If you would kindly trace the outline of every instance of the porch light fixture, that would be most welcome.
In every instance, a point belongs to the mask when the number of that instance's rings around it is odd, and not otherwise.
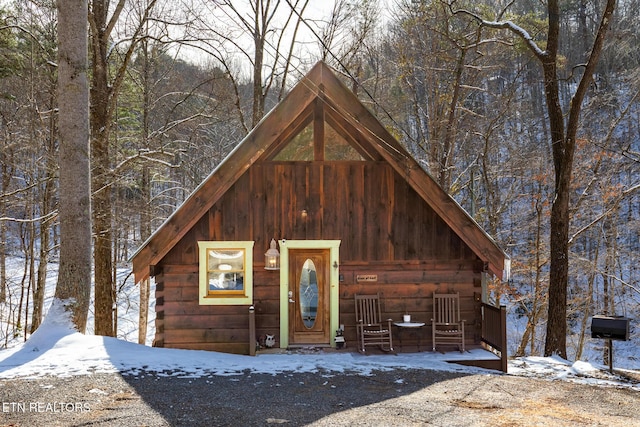
[[[280,255],[278,249],[277,251],[276,242],[273,238],[270,243],[270,247],[265,254],[265,270],[280,270]]]

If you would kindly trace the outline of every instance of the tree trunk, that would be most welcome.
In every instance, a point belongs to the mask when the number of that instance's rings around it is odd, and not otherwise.
[[[583,309],[581,327],[578,344],[575,356],[576,360],[581,360],[584,348],[585,338],[587,327],[588,320],[592,313],[593,296],[595,276],[595,272],[590,272],[588,280],[588,288],[586,297],[583,303]],[[594,259],[594,263],[597,262],[597,257],[598,251],[596,248],[596,256],[592,259]]]
[[[114,312],[116,298],[113,258],[114,248],[112,186],[114,178],[111,168],[110,134],[114,119],[115,103],[124,80],[134,51],[144,36],[143,31],[151,12],[155,6],[156,0],[147,1],[131,36],[126,50],[119,58],[120,62],[117,69],[109,68],[109,51],[113,43],[111,34],[125,5],[126,0],[120,0],[114,5],[107,0],[92,0],[89,12],[92,68],[91,101],[91,112],[90,119],[92,142],[92,162],[94,177],[92,181],[93,191],[93,200],[95,283],[95,334],[115,337],[116,331]],[[111,71],[114,77],[109,79]]]
[[[549,303],[547,323],[547,330],[545,344],[545,356],[550,356],[556,354],[565,359],[567,358],[566,347],[567,324],[566,319],[567,308],[568,262],[569,210],[570,187],[572,163],[566,160],[562,160],[563,166],[559,172],[556,168],[556,190],[551,212],[550,241]]]
[[[60,147],[59,174],[60,265],[55,297],[63,302],[71,314],[74,325],[81,332],[85,332],[90,296],[91,274],[91,203],[89,145],[89,116],[87,66],[87,13],[88,5],[86,0],[58,0],[58,86]]]
[[[557,0],[553,0],[548,2],[549,22],[549,30],[546,53],[540,57],[543,70],[546,102],[548,111],[555,176],[555,192],[552,204],[550,223],[550,255],[549,300],[546,338],[545,343],[545,356],[556,354],[566,359],[566,333],[567,329],[566,316],[567,289],[568,277],[568,245],[569,203],[573,150],[569,138],[565,139],[564,114],[560,103],[557,67],[557,59],[559,39],[560,12]]]
[[[50,235],[52,220],[45,218],[40,221],[40,227],[39,231],[40,239],[39,259],[37,279],[34,295],[32,319],[30,332],[34,333],[39,326],[43,317],[44,299],[46,286],[47,272],[51,242]],[[55,157],[56,126],[55,115],[51,114],[49,120],[49,124],[47,146],[47,157],[45,169],[45,181],[42,196],[42,208],[43,214],[47,215],[54,210],[54,200],[56,166]],[[51,110],[53,110],[55,103],[55,98],[53,95],[50,99]]]
[[[3,195],[9,186],[13,172],[10,166],[11,151],[7,146],[7,138],[3,137],[2,150],[0,150],[0,169],[1,173],[0,180],[0,190]],[[7,248],[4,244],[0,246],[0,303],[6,301],[7,293],[7,275],[6,264]],[[0,221],[0,242],[7,242],[7,221]],[[5,217],[8,210],[7,202],[4,197],[0,197],[0,217]],[[0,126],[6,127],[4,119],[0,118]]]
[[[586,55],[587,61],[570,102],[565,132],[565,115],[560,102],[559,79],[557,67],[560,37],[560,9],[559,0],[549,0],[547,4],[548,18],[548,31],[545,49],[541,49],[526,31],[509,21],[486,21],[466,10],[458,10],[452,12],[470,15],[484,26],[492,28],[510,30],[520,37],[539,60],[542,67],[555,176],[555,190],[552,206],[550,222],[550,251],[549,300],[547,326],[544,356],[555,355],[566,358],[567,310],[567,297],[569,254],[569,235],[571,183],[576,137],[579,123],[582,104],[595,72],[602,49],[607,31],[615,9],[616,0],[607,0],[591,51]]]
[[[254,43],[255,49],[254,58],[253,81],[253,100],[252,127],[255,127],[262,118],[264,114],[264,107],[265,95],[263,92],[262,71],[264,56],[264,46],[266,34],[264,10],[262,12],[262,2],[259,0],[255,6],[254,27]],[[260,24],[263,25],[262,29]]]
[[[140,288],[140,298],[139,321],[139,328],[138,343],[143,345],[147,344],[146,343],[148,324],[148,313],[150,293],[150,280],[151,279],[147,278],[139,284]]]
[[[545,88],[551,133],[555,175],[555,195],[552,206],[550,234],[550,273],[547,333],[545,344],[545,357],[556,354],[566,359],[566,345],[567,325],[566,321],[569,254],[569,235],[571,183],[577,132],[582,104],[600,56],[607,31],[615,9],[616,0],[607,0],[600,25],[584,71],[570,104],[566,132],[564,134],[564,115],[559,103],[558,80],[556,64],[558,48],[558,38],[560,10],[558,0],[552,0],[548,2],[549,20],[549,32],[546,55],[541,56],[544,73]]]
[[[5,302],[7,294],[7,285],[6,262],[6,258],[5,245],[1,245],[0,250],[0,303]],[[7,234],[6,231],[6,221],[0,221],[0,241],[4,242],[8,241],[6,239]],[[4,216],[5,209],[4,208],[4,203],[0,202],[0,216]]]
[[[108,138],[94,135],[92,149],[92,163],[94,171],[94,176],[92,181],[93,203],[94,258],[95,270],[94,274],[95,298],[95,335],[114,336],[113,313],[114,298],[113,293],[112,262],[112,217],[111,180],[108,168],[109,162]],[[103,123],[101,114],[94,111],[92,115],[92,130],[100,129],[98,123]]]
[[[25,312],[25,317],[24,324],[25,330],[24,337],[26,342],[28,336],[27,331],[33,330],[29,326],[29,312],[31,291],[35,296],[36,290],[36,280],[35,255],[36,227],[35,222],[30,222],[28,226],[28,231],[27,235],[28,243],[28,248],[26,248],[25,253],[28,263],[28,283],[26,295]],[[34,211],[30,208],[32,212]]]
[[[44,304],[44,296],[46,285],[48,258],[48,247],[49,243],[48,230],[45,234],[41,234],[41,244],[39,252],[40,258],[37,273],[37,277],[33,294],[33,308],[30,331],[32,335],[39,326],[42,320]],[[41,224],[41,230],[49,227],[48,226]]]
[[[112,189],[111,184],[109,139],[111,120],[109,107],[111,94],[109,83],[107,50],[108,46],[107,21],[108,6],[104,0],[94,0],[92,4],[91,47],[92,73],[90,97],[91,101],[90,121],[91,131],[91,162],[93,170],[92,179],[93,209],[92,214],[94,239],[95,335],[115,336],[113,316],[114,297],[112,271]]]

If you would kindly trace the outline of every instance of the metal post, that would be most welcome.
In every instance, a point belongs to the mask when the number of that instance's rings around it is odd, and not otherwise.
[[[613,373],[613,350],[612,339],[608,339],[608,343],[609,361],[609,372],[612,373]]]
[[[249,309],[249,356],[256,356],[256,344],[255,321],[255,311],[254,306],[250,306]]]

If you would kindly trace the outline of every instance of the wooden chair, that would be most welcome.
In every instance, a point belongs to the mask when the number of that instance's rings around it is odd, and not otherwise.
[[[432,336],[433,348],[435,352],[437,345],[453,344],[458,346],[461,352],[465,352],[465,344],[464,325],[465,321],[460,319],[459,297],[459,293],[449,294],[441,294],[433,293],[433,300]]]
[[[356,323],[358,343],[358,351],[364,353],[367,346],[377,346],[384,351],[393,351],[393,347],[391,327],[392,319],[382,320],[380,305],[379,294],[374,295],[355,295],[355,305]]]

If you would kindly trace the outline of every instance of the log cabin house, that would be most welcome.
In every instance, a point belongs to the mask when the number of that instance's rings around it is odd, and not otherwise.
[[[502,279],[508,272],[509,258],[475,221],[442,189],[323,62],[319,62],[247,136],[131,258],[137,284],[154,276],[156,285],[156,329],[154,346],[251,354],[258,335],[275,335],[275,347],[335,346],[336,331],[342,327],[347,348],[355,349],[356,333],[354,307],[354,294],[380,294],[383,314],[399,321],[405,313],[426,324],[414,343],[429,348],[433,292],[459,292],[462,316],[466,321],[466,348],[489,343],[499,350],[507,343],[486,339],[482,296],[484,279],[490,274]],[[277,250],[280,259],[264,255]]]

